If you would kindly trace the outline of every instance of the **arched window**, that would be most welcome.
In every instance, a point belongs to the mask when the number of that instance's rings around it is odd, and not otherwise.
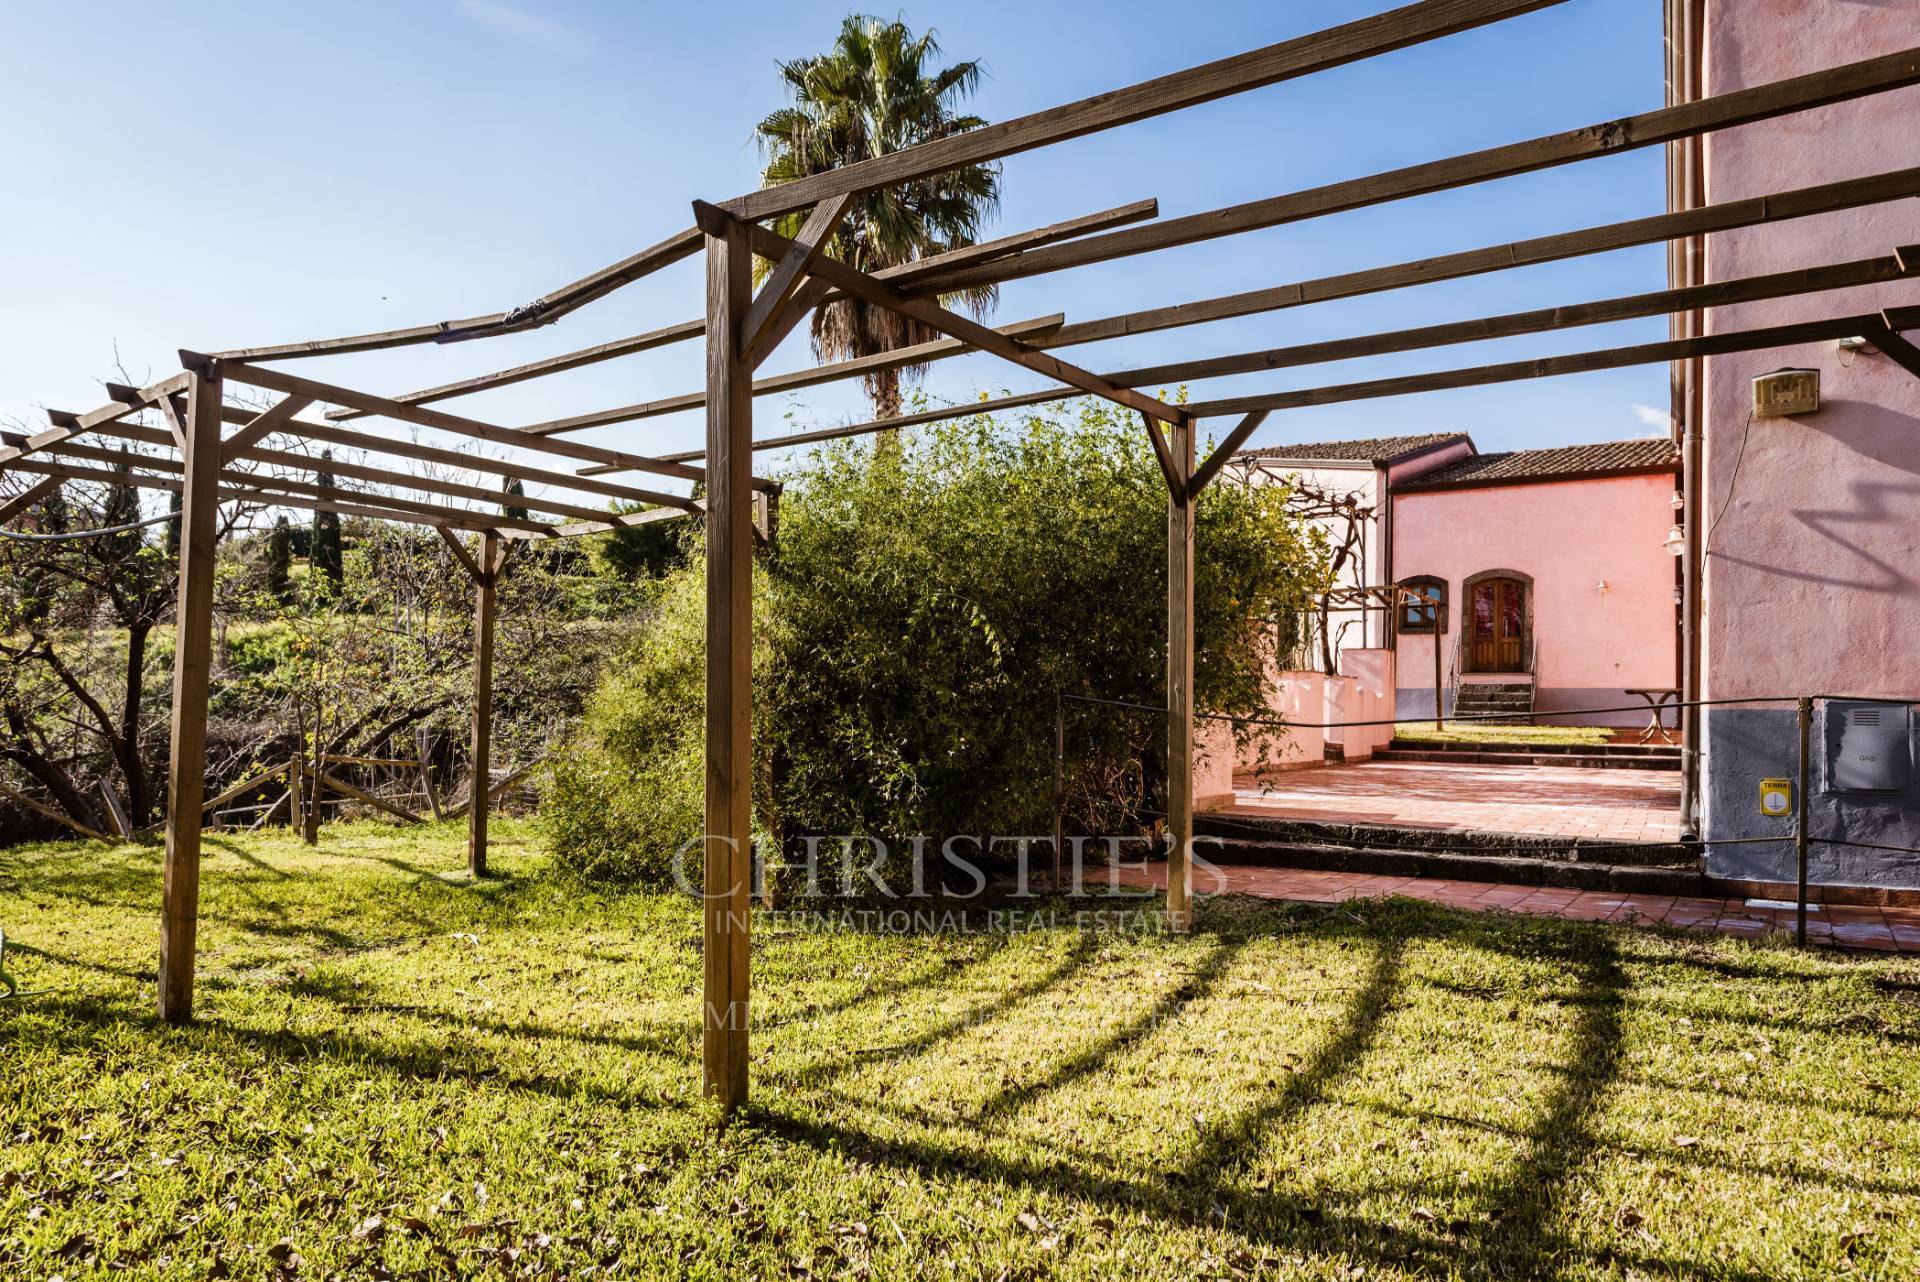
[[[1398,614],[1398,631],[1402,633],[1444,633],[1448,631],[1447,586],[1446,580],[1432,576],[1417,576],[1402,580],[1399,586],[1413,594],[1404,599]]]

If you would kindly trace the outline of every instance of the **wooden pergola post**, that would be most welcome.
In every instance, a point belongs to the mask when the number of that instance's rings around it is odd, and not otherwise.
[[[746,1102],[748,1090],[748,1023],[751,862],[751,579],[754,542],[752,488],[752,368],[744,353],[743,330],[752,300],[752,260],[747,226],[730,221],[706,235],[707,293],[706,748],[704,882],[703,1086],[729,1114]]]
[[[208,363],[191,372],[184,436],[180,547],[163,897],[163,919],[157,1007],[161,1019],[180,1024],[192,1016],[212,633],[212,615],[221,465],[222,383],[218,364]]]
[[[481,531],[477,560],[447,526],[434,527],[475,588],[475,627],[470,761],[469,836],[468,863],[472,877],[485,877],[491,785],[492,666],[497,614],[496,591],[510,548],[498,532],[490,529]],[[424,750],[421,765],[425,773]]]
[[[479,557],[480,572],[475,577],[475,655],[473,673],[471,748],[471,787],[469,807],[469,872],[474,878],[486,877],[489,807],[492,706],[492,675],[496,617],[496,588],[503,544],[498,535],[490,531],[481,534]]]
[[[1168,807],[1167,926],[1176,933],[1186,933],[1192,927],[1193,731],[1195,512],[1196,496],[1192,490],[1195,465],[1195,425],[1189,420],[1166,427],[1167,441],[1171,464],[1167,533],[1167,593]]]

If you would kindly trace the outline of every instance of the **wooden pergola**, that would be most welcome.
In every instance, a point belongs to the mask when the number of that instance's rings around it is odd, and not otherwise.
[[[74,439],[91,434],[174,448],[178,462],[143,459],[138,482],[184,495],[159,1011],[173,1021],[191,1016],[215,509],[230,499],[336,511],[477,534],[479,551],[461,555],[476,584],[482,628],[476,672],[476,773],[484,762],[485,679],[492,585],[508,545],[697,512],[707,524],[707,653],[703,1068],[705,1089],[730,1111],[747,1099],[750,898],[750,579],[756,501],[777,491],[750,471],[752,453],[1088,394],[1137,412],[1167,483],[1168,926],[1191,927],[1194,503],[1261,422],[1276,410],[1698,358],[1863,335],[1919,376],[1920,351],[1899,332],[1920,327],[1920,308],[1833,317],[1550,357],[1173,405],[1137,389],[1805,295],[1920,276],[1920,247],[1866,246],[1871,255],[1783,272],[1483,318],[1125,370],[1091,371],[1054,354],[1078,345],[1313,304],[1920,196],[1919,167],[1334,275],[1070,323],[1058,314],[990,328],[939,306],[940,294],[1090,265],[1649,147],[1692,148],[1704,134],[1920,83],[1920,48],[1490,149],[1169,219],[1147,200],[868,275],[821,254],[833,230],[861,194],[1102,131],[1552,7],[1563,0],[1426,0],[1368,18],[720,203],[694,202],[694,227],[513,310],[380,333],[182,356],[184,372],[83,415],[56,416],[50,430],[0,454],[0,467],[54,477],[117,479],[69,460],[103,461]],[[284,360],[502,336],[538,327],[698,252],[707,260],[704,314],[674,326],[436,387],[384,397],[282,373]],[[981,350],[1050,379],[1048,389],[888,419],[755,439],[754,398]],[[430,404],[698,337],[707,343],[705,388],[512,429],[427,408]],[[521,519],[313,484],[314,458],[265,446],[278,436],[471,469],[660,508],[627,518],[542,496],[513,500],[556,520]],[[758,379],[754,371],[815,307],[847,296],[920,320],[946,337],[914,348]],[[569,433],[705,407],[704,449],[651,457],[570,441]],[[338,426],[363,415],[401,421],[584,465],[562,473],[444,451]],[[331,473],[453,498],[499,502],[499,491],[331,463]],[[601,479],[626,472],[705,483],[705,502]],[[223,397],[230,383],[283,397],[263,413],[234,410]],[[1204,460],[1196,452],[1201,423],[1235,420]],[[271,480],[229,471],[242,458],[292,472]],[[795,239],[773,233],[765,219],[807,211]],[[485,807],[475,806],[474,861],[482,867]],[[752,289],[755,257],[771,264],[760,291]],[[298,416],[313,403],[331,406],[322,421]],[[157,410],[158,428],[134,421]]]

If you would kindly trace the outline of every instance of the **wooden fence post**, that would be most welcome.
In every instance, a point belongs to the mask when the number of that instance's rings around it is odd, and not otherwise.
[[[179,1024],[192,1015],[212,632],[212,613],[219,500],[223,385],[216,363],[192,371],[185,433],[170,755],[158,1009],[162,1019]]]
[[[1189,421],[1166,428],[1172,467],[1170,479],[1167,537],[1167,603],[1168,809],[1167,926],[1182,934],[1191,929],[1193,794],[1194,561],[1195,557],[1194,515],[1197,499],[1190,491],[1195,465],[1195,426]]]
[[[289,825],[294,835],[304,840],[306,835],[306,800],[303,767],[304,743],[298,745],[286,768],[286,780],[289,797]]]
[[[747,228],[737,222],[707,237],[707,589],[706,748],[704,878],[703,1086],[729,1114],[746,1102],[748,1090],[748,973],[751,897],[751,582],[754,532],[751,482],[752,372],[742,353],[742,325],[751,303],[751,258]]]

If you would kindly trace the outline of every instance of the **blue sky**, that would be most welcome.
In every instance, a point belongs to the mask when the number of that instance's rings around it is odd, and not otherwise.
[[[520,0],[334,0],[318,5],[11,0],[0,11],[0,176],[0,416],[38,420],[40,407],[89,408],[120,363],[135,379],[172,372],[176,347],[215,349],[382,329],[506,309],[688,226],[690,198],[723,199],[758,185],[752,124],[781,100],[774,62],[825,47],[847,7],[843,0],[735,6]],[[1660,0],[1574,0],[1539,14],[1006,161],[999,235],[1154,195],[1168,217],[1648,110],[1661,104]],[[1059,310],[1075,321],[1661,212],[1662,157],[1653,150],[1008,285],[997,316],[1003,322]],[[1158,0],[918,0],[900,11],[913,26],[935,26],[949,58],[981,57],[991,73],[973,104],[989,120],[1019,115],[1390,7],[1384,0],[1167,4]],[[1095,369],[1140,365],[1661,288],[1663,251],[1654,247],[1073,349],[1065,355]],[[1256,444],[1446,429],[1468,429],[1484,451],[1646,435],[1666,398],[1663,366],[1276,414]],[[315,376],[391,394],[688,319],[700,310],[700,264],[690,260],[532,335],[294,364]],[[699,345],[688,343],[447,405],[510,426],[691,390],[702,382]],[[1196,396],[1291,387],[1662,338],[1661,319],[1200,384]],[[867,416],[857,385],[759,401],[760,435]],[[935,366],[926,390],[941,399],[1041,385],[1025,372],[978,354]],[[698,444],[695,414],[620,425],[582,437],[647,452]],[[803,338],[793,338],[762,372],[813,364]]]

